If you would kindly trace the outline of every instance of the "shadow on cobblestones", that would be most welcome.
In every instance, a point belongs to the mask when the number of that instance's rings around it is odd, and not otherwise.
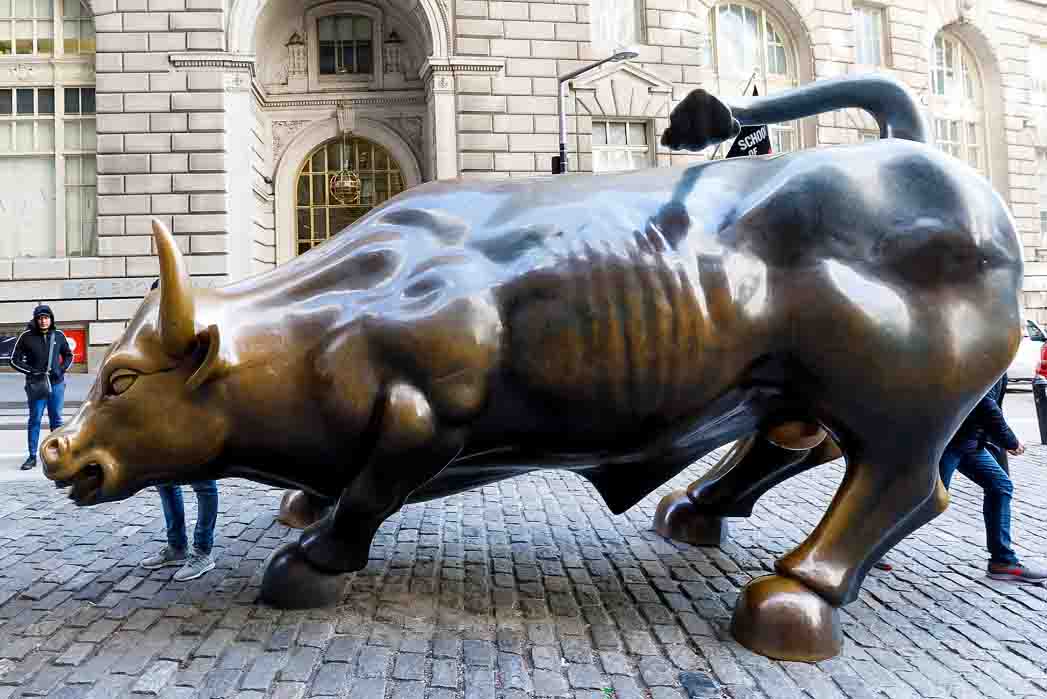
[[[750,520],[731,520],[731,541],[721,551],[671,544],[649,530],[654,506],[670,488],[685,485],[716,459],[711,455],[622,516],[611,516],[588,484],[573,475],[547,471],[406,509],[381,527],[368,568],[348,579],[344,604],[334,609],[284,612],[254,604],[265,560],[276,547],[298,535],[275,521],[280,491],[237,480],[223,481],[216,550],[218,569],[189,584],[174,583],[171,569],[150,572],[136,566],[140,558],[164,542],[159,500],[148,492],[124,502],[77,510],[46,483],[0,483],[0,699],[13,696],[108,697],[121,696],[291,698],[313,697],[470,699],[542,697],[683,699],[680,672],[695,671],[705,697],[1047,697],[1047,589],[994,582],[986,578],[980,490],[961,477],[955,479],[952,508],[891,552],[895,572],[871,574],[858,601],[843,611],[847,640],[844,656],[813,665],[772,661],[745,651],[726,632],[739,586],[770,571],[774,559],[799,542],[818,521],[843,473],[840,463],[823,466],[769,493]],[[1047,557],[1047,447],[1033,447],[1025,458],[1011,460],[1016,487],[1013,528],[1020,556]]]

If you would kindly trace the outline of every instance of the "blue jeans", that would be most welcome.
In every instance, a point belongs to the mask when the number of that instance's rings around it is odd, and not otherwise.
[[[31,459],[36,457],[43,413],[46,407],[48,414],[50,431],[57,430],[62,424],[62,412],[64,400],[65,382],[52,385],[52,391],[47,398],[28,401],[29,412],[28,429],[28,454]]]
[[[213,546],[218,507],[218,494],[216,481],[212,480],[194,482],[190,484],[197,496],[198,506],[197,522],[194,533],[194,548],[201,553],[210,554]],[[168,544],[173,549],[183,552],[188,548],[183,497],[180,485],[162,485],[157,487],[160,497],[165,519]]]
[[[1013,491],[1012,481],[999,464],[986,449],[982,448],[974,452],[946,449],[940,462],[940,475],[943,485],[948,489],[952,476],[957,470],[983,489],[983,513],[986,531],[987,546],[991,563],[1018,565],[1018,558],[1012,548],[1011,531],[1011,502]]]

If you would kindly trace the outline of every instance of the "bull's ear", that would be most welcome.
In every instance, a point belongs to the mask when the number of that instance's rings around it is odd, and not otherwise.
[[[186,388],[190,391],[194,391],[208,381],[218,376],[224,371],[226,364],[220,355],[220,338],[219,331],[216,325],[210,325],[207,330],[198,334],[197,339],[201,345],[206,344],[206,353],[202,361],[195,371],[186,382]]]

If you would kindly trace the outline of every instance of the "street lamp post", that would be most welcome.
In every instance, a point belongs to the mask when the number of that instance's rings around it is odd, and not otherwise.
[[[567,155],[566,150],[567,128],[566,105],[566,85],[568,81],[586,72],[609,62],[617,62],[634,58],[638,56],[638,52],[631,48],[623,48],[616,51],[613,55],[558,77],[559,137],[559,155],[553,159],[553,174],[563,174],[567,172]]]

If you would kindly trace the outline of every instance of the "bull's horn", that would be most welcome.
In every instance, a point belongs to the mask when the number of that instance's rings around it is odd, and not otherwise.
[[[158,326],[164,349],[170,356],[181,357],[187,352],[195,336],[193,297],[189,277],[186,271],[182,255],[172,235],[160,221],[153,219],[152,230],[159,258],[161,277],[160,291],[161,295]]]

